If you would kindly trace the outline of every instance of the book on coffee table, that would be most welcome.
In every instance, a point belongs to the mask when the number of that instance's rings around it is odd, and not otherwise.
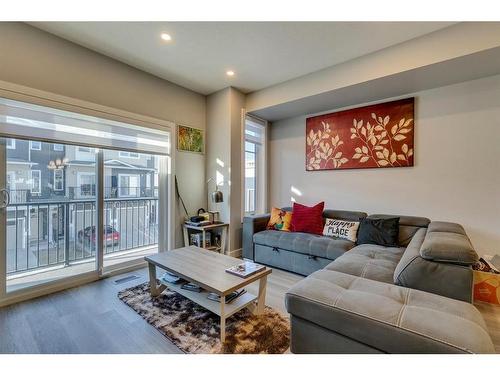
[[[161,278],[161,280],[168,283],[177,284],[182,282],[183,280],[179,277],[171,273],[167,272],[165,272]]]
[[[239,291],[234,291],[228,295],[226,297],[225,302],[226,304],[230,303],[237,298],[243,294],[247,292],[245,291],[247,290],[243,289]],[[220,302],[221,296],[215,293],[209,293],[207,296],[208,299],[213,301]]]
[[[192,283],[186,283],[181,286],[181,289],[183,289],[191,291],[200,293],[202,290],[202,289],[199,285]]]
[[[226,269],[226,272],[244,278],[248,277],[265,269],[265,266],[251,262],[247,261],[232,267]]]

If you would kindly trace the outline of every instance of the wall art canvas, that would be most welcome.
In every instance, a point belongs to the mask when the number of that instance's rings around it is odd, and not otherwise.
[[[177,126],[178,131],[177,138],[178,150],[183,151],[199,153],[204,153],[204,143],[203,130],[181,125]]]
[[[414,162],[414,97],[400,100],[383,103],[307,118],[306,123],[306,170],[310,171],[321,170],[402,167],[412,167]]]

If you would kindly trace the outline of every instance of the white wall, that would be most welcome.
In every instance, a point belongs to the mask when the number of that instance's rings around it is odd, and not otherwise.
[[[219,182],[218,189],[223,192],[224,202],[216,204],[209,200],[208,205],[210,210],[219,211],[222,221],[226,222],[230,222],[230,207],[229,203],[230,189],[228,182],[230,179],[231,151],[230,136],[230,124],[231,120],[230,111],[230,89],[228,88],[212,94],[207,97],[207,133],[206,144],[207,148],[206,159],[206,174],[207,180],[213,178],[208,187],[208,193],[214,192],[215,186],[215,181]]]
[[[243,170],[243,144],[242,139],[243,133],[242,114],[242,110],[245,106],[245,95],[231,87],[231,136],[230,140],[231,146],[231,168],[230,172],[231,180],[231,218],[230,222],[231,226],[231,235],[232,251],[238,250],[242,248],[242,198],[243,200],[242,190],[244,189],[242,176]],[[240,255],[238,251],[234,255]]]
[[[6,81],[135,113],[171,121],[190,126],[205,129],[205,96],[143,72],[112,59],[23,23],[0,23],[0,50],[3,51],[0,61],[0,80]],[[200,207],[206,207],[205,168],[205,156],[199,154],[176,152],[176,173],[178,177],[180,189],[191,215]],[[179,217],[176,224],[176,246],[182,245],[181,226],[183,211],[178,205],[177,210]],[[172,145],[174,151],[177,145]]]
[[[359,210],[374,213],[402,214],[426,216],[433,220],[455,221],[464,225],[476,249],[482,254],[500,254],[500,75],[416,93],[415,124],[415,167],[409,168],[350,170],[305,172],[305,118],[311,115],[273,122],[270,131],[269,156],[270,206],[288,206],[292,196],[298,201],[310,204],[323,200],[328,208]],[[291,192],[292,185],[301,192],[301,196]]]
[[[216,204],[210,201],[208,202],[210,210],[221,211],[221,220],[230,224],[228,246],[229,251],[236,256],[241,248],[241,239],[242,221],[241,216],[242,208],[242,198],[241,194],[242,184],[241,176],[242,150],[242,127],[241,118],[246,96],[234,88],[230,87],[207,96],[207,139],[206,170],[207,178],[222,178],[223,183],[218,187],[223,193],[225,202]],[[214,182],[211,182],[208,187],[210,194],[214,189]]]

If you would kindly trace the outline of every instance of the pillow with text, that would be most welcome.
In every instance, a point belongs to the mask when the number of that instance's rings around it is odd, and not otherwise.
[[[357,238],[357,234],[360,223],[359,222],[349,221],[327,218],[323,230],[323,235],[326,236],[335,237],[348,240],[352,242],[356,242]]]

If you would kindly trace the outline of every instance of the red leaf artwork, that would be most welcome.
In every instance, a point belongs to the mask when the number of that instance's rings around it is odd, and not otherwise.
[[[368,106],[307,118],[306,123],[306,171],[321,170],[402,167],[413,166],[414,156],[414,98],[400,100]]]

